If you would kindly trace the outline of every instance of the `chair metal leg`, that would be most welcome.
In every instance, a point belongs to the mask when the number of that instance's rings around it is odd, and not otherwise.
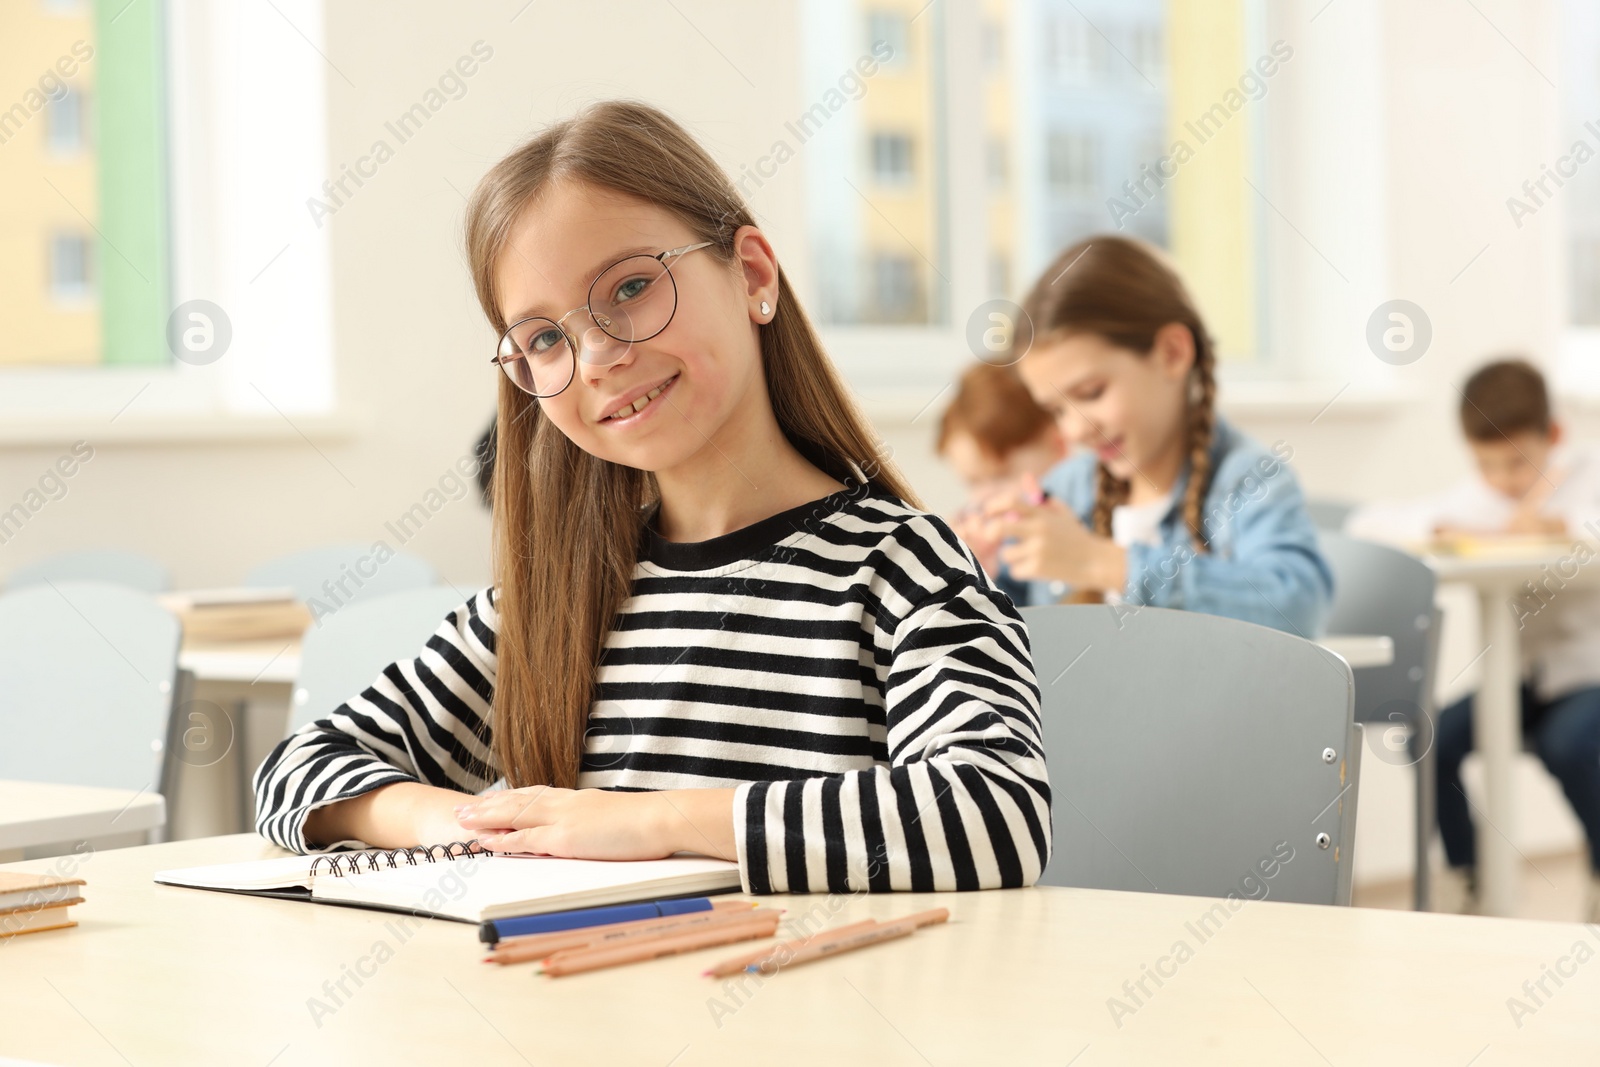
[[[1427,749],[1415,763],[1416,800],[1414,910],[1425,911],[1429,909],[1431,872],[1430,853],[1436,818],[1435,808],[1436,772],[1434,738],[1425,738]]]

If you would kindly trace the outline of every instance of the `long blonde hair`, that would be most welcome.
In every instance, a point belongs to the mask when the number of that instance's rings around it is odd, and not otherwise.
[[[493,751],[509,786],[576,785],[603,643],[632,585],[646,510],[659,496],[653,475],[597,458],[576,446],[542,414],[539,402],[500,376],[493,497],[494,569],[498,624]],[[662,111],[642,103],[606,100],[548,127],[493,166],[477,184],[466,213],[465,246],[480,305],[497,336],[507,327],[494,285],[495,268],[516,220],[534,197],[556,180],[576,180],[654,205],[681,220],[730,269],[737,261],[732,238],[741,226],[754,224],[753,216],[721,169],[685,129]],[[840,482],[868,481],[916,508],[918,500],[883,451],[844,387],[780,267],[776,315],[759,329],[760,351],[772,410],[785,437],[808,461]]]
[[[1037,340],[1086,332],[1138,353],[1148,353],[1154,346],[1156,333],[1169,323],[1182,323],[1193,336],[1195,356],[1190,378],[1185,430],[1185,445],[1190,472],[1181,512],[1197,553],[1210,551],[1203,521],[1203,506],[1212,478],[1211,448],[1215,433],[1215,346],[1181,277],[1156,250],[1138,241],[1114,235],[1097,235],[1066,248],[1044,272],[1022,304]],[[1116,477],[1102,461],[1098,466],[1092,529],[1101,536],[1110,537],[1112,510],[1129,499],[1130,482]],[[1099,601],[1103,596],[1074,594],[1073,601]]]

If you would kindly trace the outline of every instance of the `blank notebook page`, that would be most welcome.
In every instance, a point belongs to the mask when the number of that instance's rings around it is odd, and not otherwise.
[[[658,860],[617,862],[500,855],[461,857],[448,862],[423,863],[335,877],[319,871],[311,890],[315,898],[427,911],[475,923],[516,915],[601,906],[658,897],[736,889],[740,884],[737,863],[685,854]]]

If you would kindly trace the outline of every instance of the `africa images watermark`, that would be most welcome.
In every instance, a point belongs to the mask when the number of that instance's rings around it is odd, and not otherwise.
[[[1506,207],[1516,229],[1522,228],[1525,219],[1538,213],[1564,185],[1565,181],[1575,177],[1580,167],[1595,157],[1597,153],[1596,145],[1600,145],[1600,125],[1592,119],[1584,123],[1583,129],[1595,138],[1595,145],[1582,138],[1576,140],[1565,154],[1557,158],[1553,167],[1547,163],[1542,163],[1538,174],[1524,181],[1521,187],[1522,197],[1515,195],[1506,198]],[[1550,189],[1550,183],[1554,183],[1555,190]]]
[[[395,141],[393,146],[383,136],[375,140],[367,152],[350,163],[341,163],[338,176],[324,181],[322,188],[323,198],[307,197],[306,206],[313,222],[320,230],[324,219],[337,213],[378,172],[378,168],[395,157],[397,148],[412,139],[434,115],[441,111],[448,102],[462,99],[468,91],[467,80],[495,55],[493,48],[481,39],[472,44],[469,55],[462,55],[437,80],[437,87],[429,87],[419,100],[394,119],[384,123],[384,128]]]
[[[785,130],[793,136],[794,143],[783,137],[776,139],[767,152],[755,160],[754,164],[740,164],[740,176],[733,181],[743,199],[751,199],[750,185],[752,181],[757,189],[776,176],[780,168],[796,156],[799,148],[812,138],[848,101],[861,99],[867,91],[867,80],[878,72],[881,63],[886,63],[894,57],[894,50],[887,42],[880,40],[873,43],[870,53],[859,57],[853,67],[847,68],[820,98],[795,119],[784,123]]]
[[[1230,523],[1246,505],[1260,501],[1271,491],[1270,482],[1286,469],[1294,454],[1293,446],[1280,439],[1271,446],[1272,457],[1264,456],[1239,480],[1235,488],[1202,518],[1201,527],[1209,543],[1214,541],[1217,534],[1228,529]],[[1137,596],[1109,603],[1120,629],[1124,619],[1136,615],[1142,606],[1154,604],[1157,593],[1177,581],[1183,567],[1198,556],[1188,538],[1184,538],[1159,558],[1152,561],[1135,585]]]
[[[460,456],[451,467],[447,467],[417,502],[384,525],[385,531],[396,541],[395,546],[381,538],[373,542],[368,551],[355,559],[341,564],[339,576],[326,579],[322,586],[323,597],[310,597],[306,603],[315,625],[320,626],[323,620],[351,602],[359,590],[379,573],[380,568],[397,555],[397,546],[403,546],[415,538],[429,521],[451,503],[458,501],[474,492],[474,480],[484,461],[484,457],[474,450]]]
[[[1522,986],[1523,997],[1512,996],[1506,999],[1506,1008],[1517,1029],[1522,1029],[1526,1018],[1537,1014],[1565,984],[1565,980],[1575,977],[1579,967],[1585,964],[1597,954],[1595,948],[1587,939],[1580,939],[1574,942],[1569,951],[1557,959],[1554,964],[1544,964],[1538,977],[1524,982]],[[1600,943],[1600,924],[1588,923],[1583,926],[1596,943]],[[1555,990],[1548,988],[1553,981]]]
[[[1175,940],[1167,953],[1157,958],[1153,964],[1140,964],[1140,975],[1123,982],[1121,998],[1115,995],[1107,998],[1106,1007],[1117,1028],[1122,1029],[1126,1017],[1134,1015],[1147,1006],[1167,981],[1174,978],[1183,964],[1194,958],[1198,949],[1217,936],[1231,917],[1242,909],[1247,901],[1267,899],[1270,895],[1270,883],[1295,856],[1295,849],[1286,841],[1280,841],[1239,880],[1237,890],[1232,890],[1193,920],[1184,922],[1185,931],[1194,938],[1195,945],[1182,937]],[[1149,986],[1152,981],[1156,987],[1153,991]]]
[[[1568,553],[1543,566],[1537,579],[1526,579],[1518,596],[1508,603],[1515,617],[1519,631],[1525,628],[1529,619],[1537,616],[1577,577],[1581,569],[1593,561],[1597,554],[1592,544],[1585,541],[1576,541]],[[1582,528],[1593,542],[1600,543],[1600,523],[1590,519]]]
[[[0,112],[0,146],[10,142],[31,119],[49,104],[58,102],[68,95],[70,90],[65,80],[77,74],[80,64],[89,62],[95,54],[93,45],[79,39],[71,45],[68,53],[61,56],[36,79],[36,83],[25,90],[20,99]]]
[[[317,1028],[321,1028],[326,1020],[348,1004],[367,981],[375,977],[379,968],[393,958],[430,916],[427,912],[438,912],[445,903],[462,900],[468,890],[466,879],[473,877],[481,868],[484,857],[481,853],[460,854],[445,862],[438,879],[421,897],[422,913],[399,915],[383,923],[387,936],[380,936],[352,963],[341,963],[339,977],[326,980],[321,985],[321,996],[314,994],[306,998],[306,1008]]]
[[[1191,120],[1185,120],[1184,127],[1196,140],[1192,146],[1186,138],[1176,138],[1168,152],[1153,163],[1141,163],[1137,176],[1124,182],[1122,188],[1125,199],[1114,196],[1107,199],[1106,206],[1112,223],[1119,230],[1125,228],[1126,221],[1148,206],[1184,164],[1195,158],[1198,149],[1216,137],[1235,115],[1239,114],[1248,103],[1262,99],[1268,91],[1268,82],[1294,55],[1294,49],[1281,38],[1239,76],[1235,85],[1224,92],[1220,100]]]
[[[9,543],[33,517],[48,504],[65,498],[69,490],[68,481],[87,463],[94,458],[94,448],[86,442],[81,440],[74,443],[70,452],[61,456],[41,474],[34,486],[25,490],[20,499],[0,512],[0,545]]]

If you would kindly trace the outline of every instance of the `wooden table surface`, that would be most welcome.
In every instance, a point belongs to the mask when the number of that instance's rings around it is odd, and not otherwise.
[[[700,977],[706,964],[732,954],[728,947],[559,980],[537,976],[532,965],[483,965],[474,926],[372,911],[157,886],[149,878],[160,868],[279,855],[253,834],[94,853],[76,864],[88,887],[78,928],[24,936],[0,946],[0,1056],[82,1065],[463,1063],[468,1064],[752,1064],[1114,1064],[1592,1064],[1600,1061],[1600,930],[1566,924],[1158,895],[1052,888],[958,894],[776,897],[791,923],[810,913],[832,925],[947,905],[953,921],[902,940],[742,984]],[[1535,1004],[1522,985],[1545,977],[1547,966],[1569,972]],[[42,871],[61,861],[35,860],[11,866]],[[1513,1015],[1507,998],[1519,998],[1529,1010]]]

